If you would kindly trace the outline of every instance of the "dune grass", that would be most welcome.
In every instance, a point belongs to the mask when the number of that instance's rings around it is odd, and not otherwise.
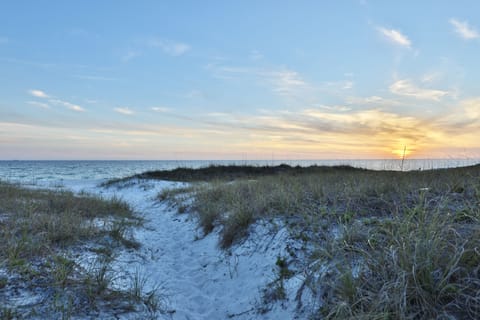
[[[231,181],[239,179],[252,179],[261,176],[269,176],[279,174],[288,174],[295,175],[309,173],[319,173],[335,171],[364,171],[364,169],[355,168],[350,166],[314,166],[304,167],[298,166],[294,167],[284,164],[276,166],[262,166],[240,165],[212,165],[195,169],[193,168],[181,167],[171,170],[163,170],[149,171],[131,176],[122,178],[110,179],[103,183],[102,186],[118,185],[124,183],[128,184],[134,179],[152,179],[169,181],[184,182],[227,181]]]
[[[296,252],[285,258],[283,265],[287,268],[289,263],[307,276],[302,291],[306,288],[313,292],[318,305],[312,318],[342,319],[480,319],[480,165],[470,167],[425,171],[404,172],[372,171],[340,168],[328,170],[287,170],[230,180],[232,170],[228,169],[227,178],[193,186],[193,200],[187,203],[198,216],[201,227],[207,233],[219,226],[220,244],[224,249],[243,239],[248,233],[250,225],[260,219],[282,219],[289,228],[292,235],[305,243],[309,258],[301,266],[295,260]],[[172,192],[172,197],[178,200],[178,193]],[[302,292],[297,295],[300,305]]]
[[[37,315],[56,318],[69,318],[75,315],[87,315],[100,306],[104,309],[131,309],[137,303],[132,295],[112,288],[111,284],[115,276],[111,266],[117,248],[138,248],[139,244],[128,233],[130,227],[141,223],[126,203],[116,198],[107,200],[89,195],[75,195],[71,192],[33,189],[27,189],[10,183],[0,182],[0,260],[0,268],[6,275],[0,277],[0,300],[5,302],[0,309],[0,318],[27,318]],[[19,291],[34,294],[43,293],[41,306],[26,306],[9,303],[12,294]],[[78,264],[75,257],[84,254],[96,256],[96,262],[87,268]]]

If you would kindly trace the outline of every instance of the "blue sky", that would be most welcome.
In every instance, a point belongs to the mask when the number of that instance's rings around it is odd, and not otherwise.
[[[480,4],[475,1],[264,1],[26,1],[4,1],[0,6],[0,159],[271,159],[397,158],[406,146],[410,158],[480,157],[480,63]]]

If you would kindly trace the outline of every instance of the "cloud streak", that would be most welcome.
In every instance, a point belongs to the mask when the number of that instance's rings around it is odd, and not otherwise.
[[[289,111],[275,112],[254,117],[243,117],[223,114],[214,116],[211,125],[220,130],[222,126],[238,135],[246,137],[250,136],[253,140],[252,144],[262,148],[293,151],[298,152],[315,152],[319,155],[335,153],[344,157],[349,155],[356,157],[371,154],[382,155],[386,157],[397,156],[396,150],[403,144],[408,144],[412,150],[426,148],[432,141],[432,133],[437,131],[435,125],[428,120],[384,111],[380,109],[369,109],[356,111],[345,108],[323,106],[319,108],[309,108],[293,112]]]
[[[141,55],[141,52],[137,50],[129,50],[121,57],[121,61],[125,63],[126,63]]]
[[[45,109],[50,109],[50,106],[48,104],[36,101],[27,101],[28,104],[38,107]]]
[[[261,73],[264,76],[270,81],[273,86],[273,91],[279,95],[288,96],[295,94],[300,90],[307,89],[309,86],[302,78],[298,72],[291,70],[285,69],[285,70],[269,72]]]
[[[441,120],[449,132],[461,133],[464,132],[477,132],[479,135],[480,127],[480,98],[477,97],[461,101],[458,106],[455,107],[455,111],[441,118]]]
[[[381,35],[392,43],[402,47],[408,48],[412,48],[411,47],[412,44],[410,39],[399,31],[394,29],[389,29],[382,27],[378,27],[377,29],[378,31]]]
[[[477,30],[470,26],[467,21],[461,21],[454,18],[451,18],[449,21],[452,26],[454,27],[454,31],[462,38],[466,40],[470,40],[479,38],[480,36],[480,35]]]
[[[148,46],[153,47],[159,48],[165,53],[171,56],[175,57],[180,56],[186,53],[191,50],[191,46],[185,43],[181,42],[173,41],[157,38],[150,38],[147,42]]]
[[[114,111],[121,114],[126,115],[133,115],[134,113],[135,112],[129,109],[130,108],[122,107],[116,107],[118,108],[114,108]]]
[[[333,152],[344,157],[353,156],[360,157],[374,154],[387,157],[398,156],[404,145],[408,146],[413,156],[422,157],[433,156],[451,148],[456,148],[459,142],[466,148],[479,148],[477,136],[480,132],[480,98],[460,102],[450,113],[420,116],[406,115],[393,111],[386,111],[376,107],[359,110],[350,110],[341,106],[323,106],[294,111],[275,111],[251,117],[225,114],[211,114],[210,125],[218,130],[226,129],[238,136],[251,137],[251,143],[262,148],[303,152],[310,151],[325,155]]]
[[[405,79],[403,80],[399,80],[393,83],[389,88],[391,93],[402,96],[412,97],[417,99],[426,100],[439,101],[450,93],[447,91],[432,89],[426,89],[415,86],[409,79]]]
[[[78,105],[64,100],[59,99],[48,94],[41,90],[35,89],[33,89],[28,91],[29,94],[34,97],[47,100],[49,104],[55,105],[59,105],[65,107],[70,110],[77,112],[83,112],[86,110],[85,109]],[[46,109],[51,107],[48,104],[40,102],[31,101],[27,102],[32,105],[34,105],[45,108]]]
[[[152,107],[151,110],[157,112],[162,113],[169,112],[170,110],[170,108],[164,107]]]
[[[227,81],[243,81],[253,86],[267,87],[274,95],[282,97],[289,104],[295,103],[304,105],[318,103],[326,94],[336,96],[343,96],[346,90],[352,90],[357,84],[352,80],[353,74],[346,74],[344,80],[328,81],[317,83],[312,82],[299,72],[290,68],[284,67],[273,67],[267,68],[243,66],[221,65],[215,63],[211,63],[205,66],[205,69],[210,72],[213,77]]]
[[[55,105],[58,105],[63,106],[69,109],[70,110],[77,112],[84,112],[85,110],[85,109],[78,105],[70,102],[58,99],[50,99],[49,102]]]
[[[45,91],[34,89],[30,90],[29,89],[28,93],[33,96],[38,98],[42,98],[45,99],[50,97],[44,92]]]

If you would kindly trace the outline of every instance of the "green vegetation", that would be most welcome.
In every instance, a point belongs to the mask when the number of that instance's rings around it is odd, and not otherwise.
[[[185,191],[194,195],[190,198],[184,196],[183,205],[198,215],[201,227],[207,233],[219,226],[221,247],[227,248],[247,235],[251,224],[258,220],[281,219],[289,228],[292,236],[302,242],[309,258],[300,267],[293,250],[289,259],[282,258],[277,261],[279,276],[276,289],[270,293],[271,298],[283,299],[283,280],[297,269],[307,275],[301,290],[308,288],[315,294],[319,306],[312,317],[331,319],[479,319],[480,313],[480,165],[470,167],[427,171],[399,172],[359,170],[348,167],[330,168],[315,167],[298,169],[285,166],[264,170],[251,170],[213,167],[198,173],[189,172],[190,177],[172,172],[183,180],[196,181],[211,169],[216,173],[209,183],[197,184]],[[165,191],[161,198],[183,199],[179,193]],[[169,176],[163,172],[157,176],[163,179]],[[296,298],[301,299],[301,291]]]
[[[129,228],[141,223],[126,203],[116,198],[107,200],[84,194],[75,196],[72,192],[31,189],[27,189],[10,183],[0,182],[0,260],[0,269],[8,275],[0,278],[0,300],[6,304],[0,306],[0,318],[9,318],[50,317],[66,319],[81,315],[86,316],[99,309],[130,312],[140,301],[138,289],[134,295],[111,288],[114,274],[110,264],[114,261],[114,251],[123,248],[138,248],[139,244],[129,235]],[[19,291],[42,295],[42,304],[35,306],[20,306],[9,304],[10,293]],[[95,262],[90,268],[78,264],[76,258],[82,255],[97,257]],[[149,302],[146,308],[152,309]],[[155,298],[148,297],[149,301]]]
[[[108,180],[102,186],[118,185],[122,183],[127,185],[132,184],[133,179],[152,179],[182,182],[200,182],[221,180],[222,181],[230,181],[238,179],[250,179],[257,178],[261,176],[269,176],[279,174],[287,174],[296,175],[310,173],[321,173],[335,171],[364,171],[364,169],[359,169],[349,166],[336,166],[332,167],[326,166],[294,167],[284,164],[277,166],[261,166],[213,165],[196,169],[182,167],[171,170],[166,170],[150,171],[128,177]]]

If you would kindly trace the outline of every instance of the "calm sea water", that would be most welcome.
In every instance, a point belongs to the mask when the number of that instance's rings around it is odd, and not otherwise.
[[[123,177],[151,170],[166,169],[173,169],[179,167],[186,167],[197,168],[207,166],[211,164],[274,165],[284,164],[305,166],[314,165],[350,165],[356,167],[377,170],[401,170],[402,166],[401,160],[269,160],[227,161],[0,161],[0,180],[12,181],[31,184],[67,180],[97,180]],[[422,160],[406,160],[403,164],[403,170],[422,170],[465,166],[480,163],[480,159],[426,159]]]

